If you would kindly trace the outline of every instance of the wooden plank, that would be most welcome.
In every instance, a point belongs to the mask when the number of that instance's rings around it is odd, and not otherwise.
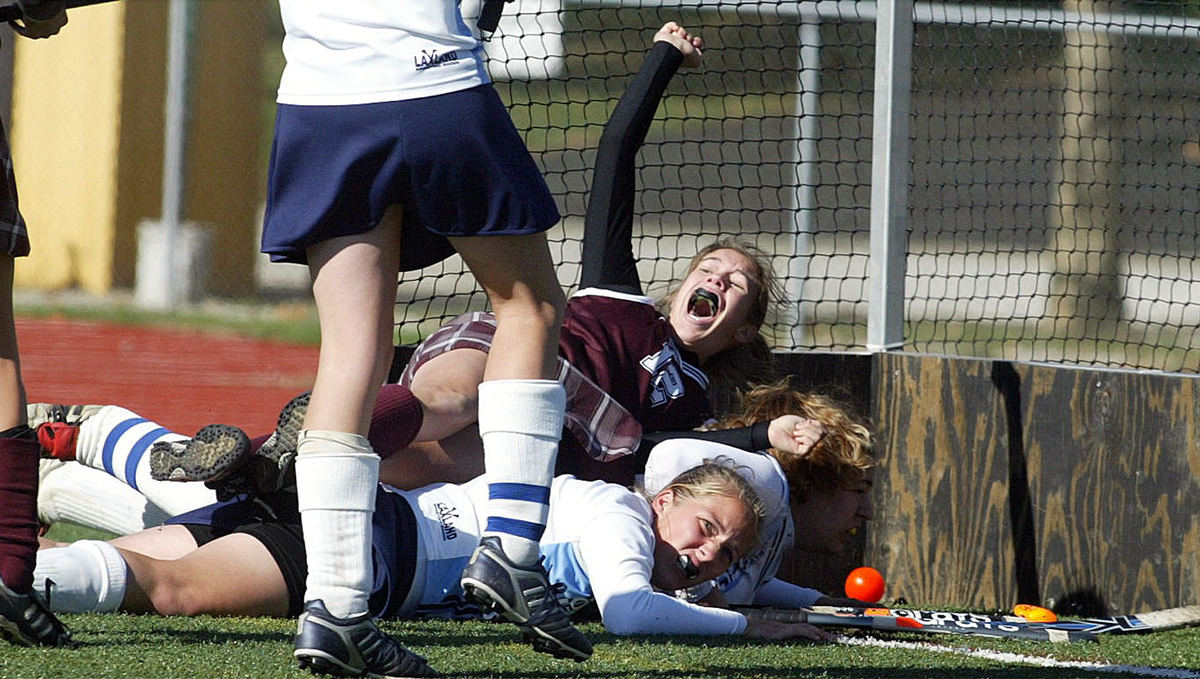
[[[1077,613],[1133,612],[1197,603],[1200,598],[1200,407],[1195,376],[1088,370],[1066,367],[888,353],[877,358],[874,415],[884,465],[877,477],[877,518],[869,534],[864,561],[879,563],[889,583],[888,596],[905,596],[908,600],[987,608],[1006,608],[1019,601],[1055,605],[1078,600]]]
[[[877,517],[869,533],[866,560],[880,564],[888,584],[888,598],[901,596],[910,601],[989,608],[1014,598],[1012,536],[1008,518],[1008,474],[1005,415],[993,381],[991,362],[881,353],[876,362],[876,422],[882,465],[876,476]]]
[[[1069,600],[1093,604],[1096,613],[1152,610],[1200,602],[1200,454],[1196,443],[1200,414],[1196,379],[1192,376],[1069,369],[1040,365],[1022,367],[1030,426],[1026,434],[1030,453],[1030,480],[1037,510],[1038,565],[1047,602],[1060,603]]]

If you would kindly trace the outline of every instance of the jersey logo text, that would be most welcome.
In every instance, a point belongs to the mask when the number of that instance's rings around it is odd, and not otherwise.
[[[659,352],[647,356],[640,360],[640,365],[651,374],[651,382],[650,405],[655,408],[684,395],[685,388],[681,370],[682,360],[675,345],[668,341]]]
[[[437,514],[441,527],[441,533],[443,541],[451,541],[458,537],[457,529],[454,524],[459,517],[457,510],[454,506],[439,502],[434,504],[434,508]]]
[[[414,56],[414,64],[417,71],[422,71],[434,67],[440,66],[449,62],[453,62],[458,60],[457,50],[450,51],[440,55],[436,50],[430,51],[423,50],[420,56]]]

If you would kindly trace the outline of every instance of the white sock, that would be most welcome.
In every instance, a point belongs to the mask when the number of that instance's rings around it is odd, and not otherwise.
[[[554,380],[496,380],[482,383],[479,388],[478,424],[484,448],[484,461],[489,488],[488,519],[484,535],[498,536],[508,558],[519,564],[529,564],[537,561],[539,540],[544,532],[549,510],[549,496],[564,416],[565,392],[561,384]]]
[[[45,472],[40,475],[38,494],[38,512],[40,522],[49,525],[64,521],[109,532],[118,535],[125,535],[162,524],[171,514],[148,500],[145,496],[108,474],[76,462],[63,462],[51,459],[42,459],[40,463]]]
[[[380,460],[365,437],[342,432],[303,430],[299,436],[295,464],[298,498],[308,566],[305,602],[321,599],[330,613],[342,619],[368,612],[368,599],[374,580],[372,553],[372,521]]]
[[[141,493],[172,516],[216,502],[216,493],[202,484],[154,480],[150,475],[149,450],[155,442],[187,439],[120,406],[106,406],[81,424],[76,444],[76,459],[85,465],[105,472]]]
[[[49,607],[54,612],[74,613],[97,612],[110,612],[118,610],[123,600],[126,587],[126,564],[119,551],[109,543],[95,540],[79,540],[65,547],[38,550],[34,576],[35,588],[41,589],[49,581]]]

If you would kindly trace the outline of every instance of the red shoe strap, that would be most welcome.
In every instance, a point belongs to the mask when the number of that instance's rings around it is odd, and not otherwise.
[[[38,426],[36,430],[38,441],[44,453],[50,457],[67,461],[76,459],[76,443],[79,427],[60,422],[47,422]]]

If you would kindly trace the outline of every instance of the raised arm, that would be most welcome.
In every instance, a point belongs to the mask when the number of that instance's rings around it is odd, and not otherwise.
[[[580,288],[601,287],[624,293],[641,295],[642,291],[632,247],[632,227],[636,185],[635,157],[645,138],[667,84],[681,65],[699,65],[701,41],[672,22],[665,25],[655,36],[656,40],[641,68],[618,103],[604,129],[597,153],[585,222]]]

